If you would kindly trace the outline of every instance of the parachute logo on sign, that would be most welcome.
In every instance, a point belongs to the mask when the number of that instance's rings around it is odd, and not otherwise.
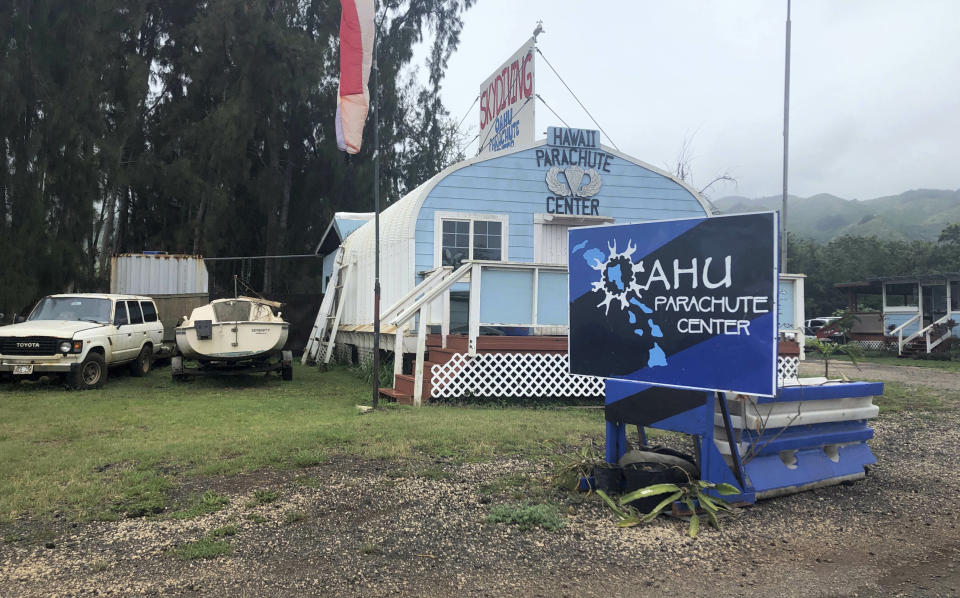
[[[546,182],[549,190],[557,196],[590,197],[598,193],[602,185],[602,179],[599,173],[593,168],[586,170],[574,165],[563,169],[554,166],[547,171]],[[560,181],[559,176],[562,172],[567,183]],[[583,182],[584,176],[588,177],[586,182]]]

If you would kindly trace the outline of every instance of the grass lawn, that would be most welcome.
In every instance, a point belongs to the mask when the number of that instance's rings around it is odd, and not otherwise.
[[[905,411],[922,412],[934,412],[955,409],[960,402],[960,392],[940,390],[926,387],[910,386],[897,382],[885,381],[883,395],[873,398],[874,403],[880,407],[880,413],[897,413]]]
[[[112,518],[133,514],[158,513],[170,508],[170,494],[183,479],[193,476],[226,475],[263,468],[294,468],[315,465],[336,454],[360,458],[419,459],[446,457],[461,460],[480,460],[506,454],[547,455],[555,443],[580,444],[584,436],[603,437],[603,410],[457,407],[430,406],[418,409],[393,406],[360,416],[354,406],[370,403],[370,388],[347,370],[335,368],[327,372],[296,365],[292,382],[281,383],[277,375],[224,378],[203,378],[173,383],[168,367],[158,369],[145,378],[132,378],[124,372],[113,372],[104,389],[90,392],[67,391],[47,382],[0,385],[0,523],[25,514],[43,519],[58,513],[73,519]]]
[[[864,356],[857,361],[868,363],[874,363],[879,365],[900,366],[912,366],[936,369],[953,372],[960,372],[960,361],[944,361],[923,359],[900,358],[893,356]],[[849,356],[841,355],[835,355],[830,359],[846,362],[850,362]],[[810,353],[807,358],[819,359],[819,354],[815,353]]]

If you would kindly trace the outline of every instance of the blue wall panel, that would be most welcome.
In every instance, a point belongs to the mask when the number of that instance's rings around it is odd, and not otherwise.
[[[538,286],[538,325],[568,325],[569,319],[568,284],[568,274],[563,272],[556,272],[540,271]]]
[[[795,327],[794,318],[794,304],[795,280],[786,280],[780,279],[779,284],[778,313],[780,330],[791,329]]]
[[[491,270],[483,271],[482,278],[480,317],[480,322],[484,324],[530,324],[532,319],[533,272],[529,270]]]
[[[909,313],[895,313],[888,312],[884,314],[884,325],[885,333],[889,333],[891,325],[895,328],[901,326],[911,318],[915,316],[917,312]],[[904,337],[917,332],[921,329],[921,323],[919,320],[903,329],[903,333]]]
[[[508,259],[517,262],[532,262],[534,258],[533,213],[547,213],[546,198],[551,195],[545,181],[549,166],[536,164],[536,147],[524,151],[483,161],[453,172],[438,183],[424,201],[415,229],[416,251],[416,271],[434,269],[434,211],[500,214],[509,216]],[[701,217],[705,215],[703,208],[689,192],[671,179],[617,156],[613,156],[609,172],[601,172],[603,185],[595,198],[599,200],[599,215],[611,217],[620,223],[676,218]]]

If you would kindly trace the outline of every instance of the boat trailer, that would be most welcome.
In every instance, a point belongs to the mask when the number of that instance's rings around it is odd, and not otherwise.
[[[293,359],[291,351],[280,351],[279,358],[268,358],[260,360],[234,361],[199,361],[197,367],[185,367],[183,356],[177,355],[171,359],[171,368],[173,380],[183,380],[196,376],[204,376],[208,375],[217,376],[244,375],[256,373],[264,373],[268,375],[272,372],[279,372],[282,380],[287,381],[292,380],[292,365]]]

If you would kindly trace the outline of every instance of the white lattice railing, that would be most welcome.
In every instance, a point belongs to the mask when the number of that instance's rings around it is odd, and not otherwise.
[[[472,357],[465,353],[456,353],[446,363],[434,365],[430,373],[431,385],[431,396],[435,398],[453,398],[466,396],[485,397],[586,397],[603,396],[605,389],[605,383],[603,378],[570,374],[568,356],[562,353],[546,354],[524,353],[481,353]],[[778,359],[778,386],[797,381],[799,377],[799,357],[781,355]]]
[[[799,357],[795,356],[778,356],[777,382],[778,386],[784,386],[785,383],[796,383],[799,377]]]
[[[471,357],[464,352],[453,355],[446,363],[433,365],[431,376],[431,396],[436,398],[469,396],[486,397],[580,397],[603,396],[605,388],[604,378],[569,374],[568,355],[560,353],[548,354],[524,353],[481,353]]]

